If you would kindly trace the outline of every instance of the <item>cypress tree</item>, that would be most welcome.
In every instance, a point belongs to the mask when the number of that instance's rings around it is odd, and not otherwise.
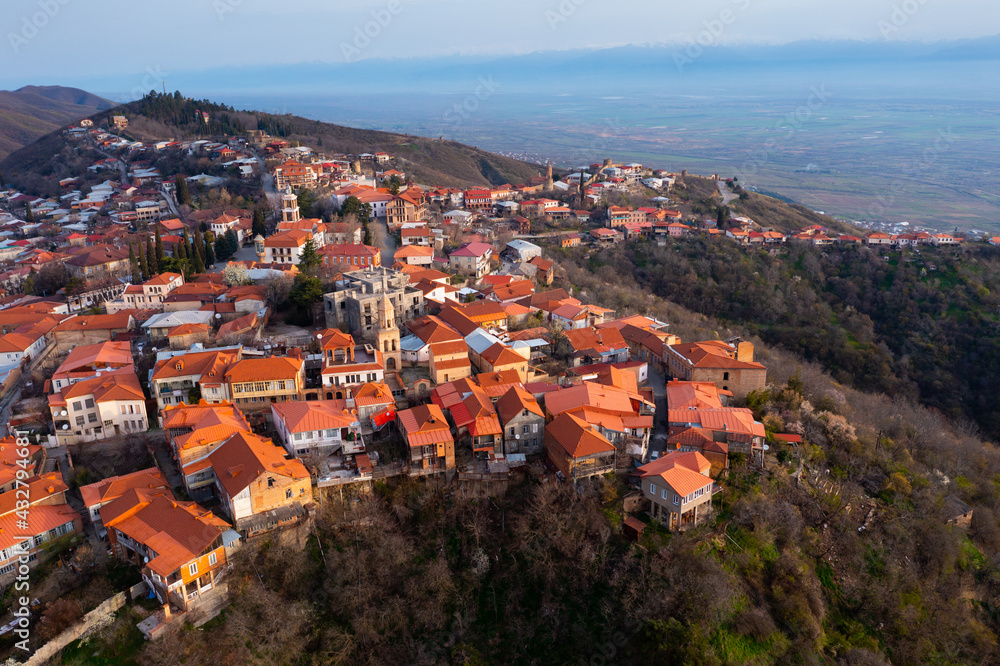
[[[146,253],[147,262],[150,271],[149,275],[151,276],[159,273],[159,269],[154,244],[147,240],[146,245]]]
[[[205,265],[203,260],[199,252],[194,251],[192,255],[193,271],[196,273],[205,273]]]
[[[206,260],[205,245],[200,230],[196,228],[192,244],[192,248],[195,254],[199,256],[203,262]]]
[[[266,236],[266,222],[264,212],[262,209],[258,208],[254,210],[252,222],[252,232],[255,238],[257,235]]]
[[[141,271],[143,278],[148,280],[151,276],[149,271],[148,256],[148,240],[145,247],[139,243],[139,248],[138,257]]]
[[[157,268],[164,266],[165,255],[159,227],[157,225],[155,235],[155,252]]]
[[[191,201],[190,194],[185,178],[183,174],[177,174],[175,177],[175,183],[176,197],[179,205],[189,205]]]
[[[142,281],[142,275],[133,244],[129,242],[129,256],[132,284],[140,284]]]
[[[33,222],[34,220],[33,212],[31,208],[30,204],[27,204],[25,210],[25,222]]]
[[[205,260],[206,266],[212,266],[216,263],[216,259],[214,250],[212,244],[206,239],[204,242],[204,248]]]

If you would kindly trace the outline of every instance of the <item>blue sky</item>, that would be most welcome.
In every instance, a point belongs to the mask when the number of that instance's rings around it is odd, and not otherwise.
[[[507,0],[489,3],[473,0],[303,0],[277,3],[260,0],[175,0],[155,3],[118,0],[4,0],[0,5],[0,25],[5,26],[0,52],[0,86],[34,82],[72,84],[73,79],[110,76],[141,78],[149,71],[187,71],[218,66],[265,63],[332,62],[375,57],[418,57],[455,54],[497,55],[557,49],[596,48],[626,44],[687,43],[700,40],[707,45],[741,43],[782,43],[807,39],[919,40],[924,41],[979,37],[996,33],[1000,20],[1000,3],[990,0],[716,0],[688,4],[671,0],[611,2],[604,0]]]

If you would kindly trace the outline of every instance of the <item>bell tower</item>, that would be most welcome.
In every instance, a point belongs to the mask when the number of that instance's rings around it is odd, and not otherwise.
[[[282,205],[282,222],[298,222],[300,218],[300,213],[296,196],[292,191],[290,187],[286,187],[284,192],[281,197]]]
[[[396,321],[395,309],[389,297],[385,275],[383,272],[382,287],[382,294],[377,306],[377,322],[376,345],[382,354],[385,371],[395,371],[400,368],[401,360],[400,334]]]

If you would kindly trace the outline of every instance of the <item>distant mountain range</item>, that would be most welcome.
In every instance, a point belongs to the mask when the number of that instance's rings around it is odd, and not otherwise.
[[[113,102],[76,88],[57,86],[26,86],[14,91],[0,91],[0,159],[62,126],[114,106]]]
[[[958,63],[1000,60],[1000,35],[985,38],[928,43],[895,41],[803,41],[780,45],[715,45],[704,48],[682,44],[631,45],[619,47],[536,52],[509,56],[461,56],[385,59],[375,58],[353,62],[307,62],[288,64],[212,67],[201,70],[172,72],[166,85],[194,94],[219,96],[226,94],[337,92],[348,94],[425,92],[474,94],[480,77],[496,76],[502,94],[534,91],[579,93],[599,91],[610,85],[615,93],[656,90],[665,83],[677,90],[704,88],[706,84],[735,81],[759,71],[780,79],[792,72],[820,69],[848,70],[853,79],[857,68],[877,69],[878,73],[903,71],[913,67],[944,67]],[[80,82],[92,90],[120,91],[120,82],[104,77]],[[713,79],[690,75],[699,73],[710,74]]]

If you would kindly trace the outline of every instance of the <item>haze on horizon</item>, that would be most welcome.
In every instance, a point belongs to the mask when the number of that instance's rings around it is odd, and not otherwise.
[[[502,5],[443,0],[356,0],[348,4],[309,0],[280,4],[251,0],[175,0],[168,7],[116,0],[85,3],[71,0],[7,0],[0,5],[0,23],[6,28],[0,48],[0,86],[15,87],[31,84],[74,85],[74,81],[102,77],[134,77],[148,71],[189,71],[218,67],[311,62],[339,63],[372,58],[417,58],[447,55],[500,56],[540,51],[611,47],[629,44],[690,44],[709,31],[711,44],[780,44],[804,40],[934,41],[984,37],[995,33],[1000,21],[1000,5],[993,0],[953,0],[947,3],[928,0],[850,0],[803,3],[797,0],[718,0],[690,5],[639,0],[623,4],[584,0],[510,0]],[[366,44],[357,36],[378,19],[377,38]]]

